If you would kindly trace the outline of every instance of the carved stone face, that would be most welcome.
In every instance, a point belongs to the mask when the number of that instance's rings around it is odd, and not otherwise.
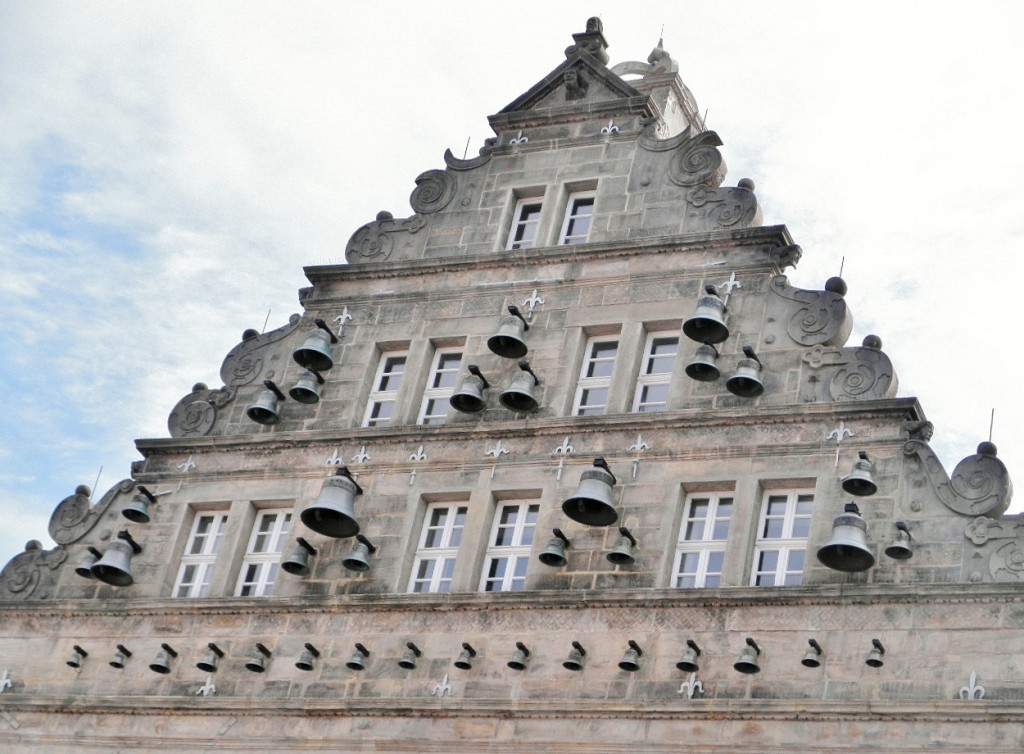
[[[563,79],[565,84],[570,87],[574,87],[578,85],[578,72],[574,69],[570,69],[566,71],[565,70]]]

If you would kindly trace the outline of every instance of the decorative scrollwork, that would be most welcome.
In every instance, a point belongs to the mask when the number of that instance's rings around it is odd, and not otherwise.
[[[113,486],[96,505],[92,505],[89,496],[91,491],[84,484],[77,487],[74,494],[61,501],[55,509],[49,522],[48,529],[51,538],[60,545],[67,545],[79,540],[93,528],[103,513],[117,495],[129,493],[134,487],[134,482],[127,478]]]
[[[193,392],[181,399],[172,410],[168,418],[168,430],[172,437],[197,437],[209,435],[219,414],[217,410],[231,401],[237,392],[236,388],[224,387],[211,391],[202,383],[197,383],[193,388]]]
[[[298,314],[291,314],[288,324],[269,332],[261,334],[251,329],[245,331],[242,336],[242,341],[231,350],[226,356],[220,370],[220,376],[226,386],[235,387],[250,384],[258,379],[261,375],[269,355],[267,347],[289,336],[299,323],[301,319]],[[212,391],[209,398],[203,398],[219,408],[233,397],[233,393],[225,399],[224,395],[212,396],[218,391]]]
[[[454,198],[456,191],[456,183],[450,174],[443,170],[429,170],[419,175],[415,180],[417,187],[413,191],[410,197],[410,204],[417,213],[428,214],[435,213],[445,208]]]
[[[31,540],[26,544],[24,552],[11,559],[0,573],[0,601],[21,601],[33,598],[44,599],[50,596],[57,580],[56,570],[67,558],[67,552],[61,545],[48,551],[42,549],[42,544],[37,540]]]
[[[349,263],[358,263],[370,261],[385,261],[393,251],[394,243],[391,235],[398,232],[416,233],[426,225],[426,218],[421,214],[416,214],[411,218],[395,220],[390,212],[382,211],[377,214],[376,220],[359,228],[350,239],[346,247],[346,258]]]
[[[934,452],[927,443],[916,439],[908,439],[903,446],[903,453],[908,456],[916,456],[922,465],[925,478],[938,499],[950,510],[965,516],[998,518],[1008,507],[1012,498],[1012,486],[1006,468],[996,456],[994,447],[989,443],[982,443],[977,454],[965,458],[958,463],[951,477],[947,477],[945,470]],[[993,524],[986,524],[986,538],[993,538],[997,530]]]
[[[770,290],[783,301],[771,301],[769,314],[779,321],[787,321],[786,331],[794,342],[803,346],[828,345],[842,345],[848,338],[853,326],[852,315],[843,297],[836,293],[828,291],[810,291],[789,285],[787,277],[779,274],[772,281]],[[782,307],[784,311],[776,311]]]
[[[717,147],[722,145],[722,141],[714,131],[704,131],[683,143],[681,147],[671,157],[668,170],[668,177],[674,184],[682,186],[696,186],[702,184],[715,188],[721,185],[726,173],[724,161]]]
[[[864,348],[853,349],[853,359],[835,373],[830,384],[830,394],[835,401],[849,400],[862,400],[889,397],[890,389],[894,381],[892,364],[888,357],[880,351]]]
[[[990,556],[989,563],[990,573],[995,581],[1003,582],[1024,580],[1024,551],[1019,540],[1015,539],[1003,544],[995,549]]]

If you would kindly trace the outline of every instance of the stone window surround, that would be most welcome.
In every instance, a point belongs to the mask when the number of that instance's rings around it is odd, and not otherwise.
[[[467,503],[449,502],[431,502],[426,505],[407,589],[411,593],[430,593],[450,591],[456,562],[469,509]],[[423,565],[431,563],[428,574]],[[436,539],[431,538],[433,533],[438,535]]]
[[[409,354],[407,350],[387,350],[380,353],[371,391],[367,399],[366,408],[361,426],[365,427],[393,425],[397,423],[398,399],[398,393],[404,380]],[[382,421],[374,415],[380,407],[391,403],[391,409],[386,419]],[[394,371],[394,367],[398,366],[400,361],[401,371]]]
[[[259,510],[252,525],[234,592],[236,596],[267,596],[272,593],[274,584],[280,572],[279,563],[286,544],[289,540],[293,515],[293,508],[269,508]],[[273,515],[274,519],[269,529],[263,529],[262,525]],[[249,593],[243,594],[247,587],[251,589]]]
[[[535,501],[525,500],[504,500],[498,502],[491,528],[480,581],[480,591],[518,591],[524,589],[526,584],[526,568],[517,573],[519,565],[525,563],[528,568],[531,549],[534,542],[541,504]],[[507,531],[511,528],[511,542],[498,545],[497,540],[503,529]],[[491,575],[492,565],[497,561],[505,561],[503,575]],[[515,510],[515,521],[511,524],[505,523],[505,513]]]
[[[726,550],[734,507],[733,502],[733,491],[723,493],[715,492],[689,493],[685,500],[680,524],[672,575],[672,586],[678,588],[700,588],[709,586],[707,582],[710,575],[716,582],[711,587],[720,587]],[[698,560],[696,570],[685,574],[681,573],[683,557],[696,553]],[[703,521],[700,537],[688,537],[687,524]],[[697,519],[693,515],[693,506],[700,502],[707,502],[708,508],[705,516]],[[709,568],[713,555],[720,555],[719,567],[715,569]],[[691,576],[695,582],[684,586],[680,583],[685,576]],[[722,516],[722,509],[728,506],[728,512]]]
[[[193,521],[188,538],[182,552],[178,573],[171,593],[175,597],[196,598],[209,596],[209,592],[214,566],[222,544],[227,526],[228,511],[195,511]],[[199,534],[199,529],[204,519],[210,521],[211,526],[207,534]],[[187,585],[183,583],[189,567],[194,567],[191,580]],[[204,538],[198,552],[194,553],[197,536]],[[183,588],[187,589],[184,594],[178,594]]]
[[[749,580],[749,586],[775,586],[798,585],[807,566],[807,547],[809,539],[815,492],[813,488],[789,489],[764,489],[759,512]],[[777,563],[771,571],[759,567],[761,556],[769,553],[776,553]],[[769,505],[773,502],[784,502],[783,514],[769,516]],[[790,566],[792,556],[797,552],[801,553],[801,564],[799,570]],[[770,520],[781,523],[776,533],[769,533]],[[799,513],[800,503],[810,504],[811,512]],[[771,577],[772,584],[758,583],[764,577]]]
[[[436,347],[428,373],[424,383],[423,395],[416,423],[421,425],[430,424],[444,424],[449,410],[448,398],[452,395],[460,380],[464,350],[461,346]],[[454,367],[449,363],[441,370],[442,359],[457,355],[458,359],[454,361]],[[435,404],[433,407],[434,411],[428,416],[427,412],[431,405],[432,400]],[[438,400],[444,408],[443,412],[438,412]],[[439,386],[435,386],[441,377],[440,382],[450,382]],[[451,375],[451,380],[443,379]]]
[[[594,212],[596,201],[596,190],[584,190],[570,192],[567,198],[562,226],[559,235],[559,245],[584,243],[588,240],[589,234],[593,226]],[[586,218],[586,229],[584,233],[579,233],[578,228],[581,218]],[[590,207],[589,213],[583,213],[576,211],[581,207]],[[573,231],[571,236],[569,230]]]
[[[662,408],[647,408],[646,412],[666,410],[669,404],[669,390],[675,370],[676,361],[678,357],[680,340],[678,327],[670,329],[648,330],[638,371],[632,405],[632,412],[641,412],[642,399],[646,387],[665,385],[665,397],[664,402],[644,401],[644,405],[650,406],[658,405]],[[668,360],[668,356],[664,354],[654,355],[652,351],[658,341],[666,342],[670,340],[675,340],[675,351],[671,357],[671,362],[667,371],[650,373],[647,371],[653,360]]]
[[[576,389],[573,401],[572,415],[601,415],[608,413],[609,401],[620,342],[618,335],[593,335],[587,339],[585,346]],[[598,403],[593,401],[593,391],[604,390],[604,402]],[[601,369],[601,365],[608,365],[607,374],[591,375],[587,374]],[[606,355],[609,350],[608,344],[614,344],[615,350],[610,357]],[[589,411],[598,407],[602,408],[599,412]],[[602,345],[606,348],[598,350]]]

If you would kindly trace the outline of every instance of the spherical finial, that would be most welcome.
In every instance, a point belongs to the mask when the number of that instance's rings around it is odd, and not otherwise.
[[[835,293],[844,297],[848,290],[848,287],[845,281],[840,277],[836,276],[828,279],[825,284],[825,289],[826,291]]]
[[[204,391],[208,389],[207,385],[202,382],[196,382],[192,387],[192,392],[194,393]]]
[[[258,337],[259,332],[252,328],[248,328],[242,332],[242,338],[243,342]]]
[[[39,551],[43,549],[42,543],[38,540],[32,539],[27,542],[25,546],[25,552]]]
[[[997,449],[994,443],[987,441],[982,441],[977,447],[977,453],[984,456],[992,457],[996,457],[997,453]]]
[[[91,496],[91,490],[88,486],[83,484],[76,487],[75,490],[75,494],[87,497]]]
[[[739,180],[737,186],[740,188],[745,189],[753,192],[755,188],[755,184],[753,180],[748,178],[744,178]]]
[[[390,211],[382,210],[377,213],[376,217],[376,221],[379,222],[389,221],[393,220],[393,215]]]
[[[863,347],[875,350],[881,350],[882,346],[882,341],[880,337],[873,334],[868,334],[863,340]]]

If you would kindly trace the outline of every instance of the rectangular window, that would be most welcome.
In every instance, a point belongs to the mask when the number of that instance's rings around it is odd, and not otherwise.
[[[385,353],[381,356],[374,382],[374,387],[369,396],[366,414],[363,423],[364,427],[387,426],[393,423],[393,415],[398,391],[401,385],[407,357],[405,353]]]
[[[468,507],[446,504],[431,504],[427,508],[419,544],[415,557],[409,588],[409,592],[449,592],[453,573]]]
[[[535,247],[537,240],[537,232],[541,214],[542,204],[541,200],[537,198],[528,198],[519,200],[516,206],[506,248],[508,250],[529,249]]]
[[[533,544],[535,530],[540,504],[519,502],[501,504],[496,515],[481,581],[481,591],[520,591],[524,589],[531,545]]]
[[[679,534],[674,570],[674,586],[684,588],[720,586],[725,549],[733,506],[733,498],[701,493],[687,498]]]
[[[637,380],[633,409],[637,412],[653,412],[666,410],[670,381],[678,348],[679,338],[674,335],[651,333],[647,338],[644,357]]]
[[[435,354],[424,392],[418,423],[425,425],[445,424],[450,405],[449,400],[458,380],[462,356],[461,350],[438,349]]]
[[[260,511],[254,524],[242,566],[236,590],[236,596],[262,596],[271,594],[279,567],[280,556],[289,531],[292,516],[290,511],[278,510]]]
[[[194,598],[207,596],[213,567],[226,526],[227,514],[223,513],[196,514],[184,552],[172,594],[176,597]]]
[[[606,410],[615,358],[617,353],[618,342],[614,340],[592,338],[587,342],[586,353],[579,378],[574,405],[574,415],[597,415],[604,414]]]
[[[750,584],[758,586],[800,585],[802,577],[813,502],[813,493],[801,491],[766,493],[763,503],[754,555],[754,565]]]
[[[592,222],[595,199],[595,191],[573,193],[569,195],[566,208],[566,212],[560,237],[560,244],[571,244],[586,243]]]

